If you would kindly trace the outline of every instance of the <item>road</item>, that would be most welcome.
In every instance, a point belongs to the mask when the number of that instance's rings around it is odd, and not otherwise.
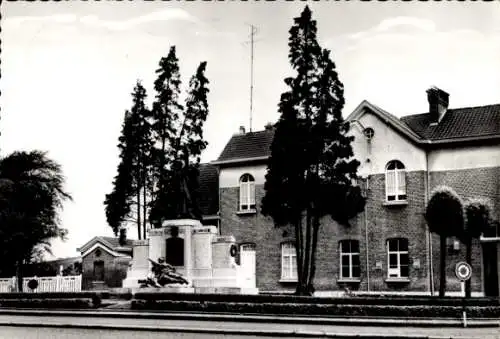
[[[240,318],[234,321],[211,319],[202,320],[174,319],[154,319],[142,317],[132,317],[128,315],[121,317],[115,314],[109,316],[86,314],[66,316],[47,311],[40,314],[0,314],[0,338],[32,338],[37,339],[60,338],[100,338],[104,339],[153,338],[193,338],[197,339],[214,338],[277,338],[316,338],[325,337],[348,338],[359,337],[382,338],[467,338],[500,339],[500,327],[476,328],[442,327],[365,326],[353,325],[316,324],[295,322],[282,323],[246,321]]]

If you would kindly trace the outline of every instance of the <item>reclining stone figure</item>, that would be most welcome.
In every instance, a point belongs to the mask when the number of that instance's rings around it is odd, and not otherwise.
[[[165,262],[164,262],[163,258],[159,258],[157,263],[153,259],[148,259],[152,264],[152,270],[151,268],[152,275],[148,275],[147,279],[139,280],[140,287],[154,287],[158,288],[173,284],[188,284],[188,282],[183,276],[176,272],[175,267]]]

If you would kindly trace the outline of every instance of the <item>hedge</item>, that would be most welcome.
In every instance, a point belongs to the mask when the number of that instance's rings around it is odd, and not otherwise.
[[[84,298],[92,298],[97,295],[101,297],[102,299],[106,299],[110,297],[110,292],[101,292],[85,291],[83,292],[35,292],[37,293],[25,292],[0,293],[0,299],[53,299]]]
[[[246,303],[224,302],[208,302],[161,300],[155,300],[133,299],[130,307],[135,310],[157,310],[183,312],[197,312],[261,314],[296,315],[331,316],[351,316],[355,317],[368,316],[405,318],[410,317],[454,317],[452,318],[461,317],[463,309],[461,306],[425,306],[419,305],[415,306],[375,305],[333,304],[279,303]],[[494,306],[472,306],[467,308],[467,313],[469,317],[480,318],[496,318],[500,317],[500,307]]]
[[[288,295],[240,295],[236,294],[232,295],[220,294],[182,294],[158,292],[138,292],[134,294],[134,299],[151,300],[178,301],[179,300],[197,302],[221,302],[244,303],[266,303],[270,304],[279,303],[308,304],[313,304],[338,305],[342,304],[361,305],[382,305],[405,306],[429,305],[452,306],[461,306],[464,304],[468,306],[500,306],[500,298],[471,298],[467,299],[455,297],[449,297],[439,298],[435,297],[387,296],[358,296],[338,298],[311,297]]]
[[[13,308],[35,308],[58,309],[86,309],[95,307],[99,306],[94,304],[92,298],[35,298],[1,299],[0,297],[0,307]]]

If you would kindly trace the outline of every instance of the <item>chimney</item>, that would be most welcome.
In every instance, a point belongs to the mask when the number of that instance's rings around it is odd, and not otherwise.
[[[442,90],[436,87],[432,87],[426,91],[429,105],[429,112],[431,115],[431,123],[439,123],[444,116],[448,108],[449,102],[449,94]]]
[[[239,134],[245,134],[245,127],[244,126],[240,126],[239,129]]]

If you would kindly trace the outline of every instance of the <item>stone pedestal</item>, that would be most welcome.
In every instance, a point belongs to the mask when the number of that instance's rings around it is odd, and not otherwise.
[[[149,230],[149,240],[135,242],[133,250],[133,261],[122,287],[137,291],[151,291],[181,293],[208,293],[255,294],[259,291],[254,288],[244,288],[242,276],[242,270],[230,253],[231,246],[236,244],[235,238],[231,236],[218,236],[216,226],[203,226],[198,220],[183,219],[166,221],[161,228]],[[151,271],[152,265],[148,259],[158,261],[159,257],[167,261],[182,263],[182,265],[173,264],[177,272],[183,276],[189,283],[188,285],[168,285],[162,288],[139,288],[138,279],[145,279]],[[183,248],[181,257],[176,256],[176,249]]]
[[[149,252],[149,244],[148,240],[136,240],[133,244],[133,256],[131,264],[127,272],[127,276],[122,285],[125,288],[135,288],[140,286],[137,280],[145,279],[149,272],[150,271],[148,258]]]
[[[199,221],[190,219],[181,219],[177,220],[171,220],[164,222],[163,227],[156,229],[152,229],[149,231],[150,243],[149,258],[156,261],[160,258],[166,259],[167,249],[167,241],[171,236],[172,232],[172,228],[177,227],[178,231],[178,237],[183,239],[183,245],[184,249],[183,254],[184,260],[184,265],[180,266],[175,266],[177,272],[185,278],[191,283],[192,282],[193,264],[193,244],[192,246],[193,229],[202,227],[202,225]],[[152,266],[150,263],[150,270]]]

